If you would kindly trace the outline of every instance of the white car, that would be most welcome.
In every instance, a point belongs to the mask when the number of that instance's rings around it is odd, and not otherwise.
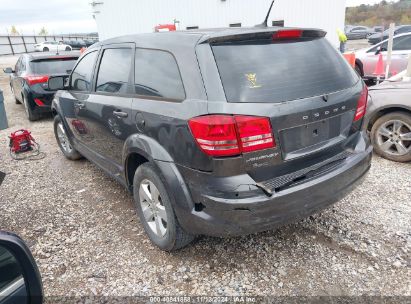
[[[384,65],[384,69],[385,71],[388,45],[388,40],[385,40],[369,48],[363,49],[355,52],[356,58],[356,71],[365,79],[374,79],[378,76],[374,74],[377,63],[378,62],[379,54],[382,54]],[[394,36],[392,58],[390,69],[390,76],[393,76],[406,69],[408,62],[408,58],[411,54],[411,33],[399,34],[401,35]]]
[[[61,42],[53,41],[46,41],[39,43],[34,46],[35,47],[35,51],[47,52],[49,51],[53,52],[64,51],[71,51],[72,49],[72,47]]]

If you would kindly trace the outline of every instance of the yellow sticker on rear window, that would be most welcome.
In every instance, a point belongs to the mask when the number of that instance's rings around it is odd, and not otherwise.
[[[257,77],[256,73],[249,73],[245,74],[245,75],[249,83],[249,88],[259,88],[262,86],[257,83]]]

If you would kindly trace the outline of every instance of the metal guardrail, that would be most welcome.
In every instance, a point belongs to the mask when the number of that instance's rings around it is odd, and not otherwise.
[[[4,99],[2,90],[0,88],[0,130],[2,130],[8,128],[8,123],[5,108],[4,103]]]
[[[12,55],[25,53],[34,52],[34,45],[46,41],[53,41],[76,40],[95,40],[99,37],[93,36],[83,35],[63,35],[41,36],[5,36],[0,35],[0,55]]]

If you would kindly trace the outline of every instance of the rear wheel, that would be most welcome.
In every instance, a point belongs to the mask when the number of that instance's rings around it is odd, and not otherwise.
[[[43,50],[43,52],[48,52],[49,50],[49,48],[48,47],[44,47]]]
[[[65,50],[66,51],[71,51],[71,48],[70,47],[66,47]]]
[[[81,158],[82,158],[81,154],[76,150],[73,148],[71,144],[67,135],[67,133],[63,123],[59,115],[56,115],[54,119],[54,131],[57,142],[59,146],[65,157],[71,160],[77,160]]]
[[[378,154],[387,159],[400,162],[406,162],[411,161],[411,115],[406,113],[398,112],[394,112],[385,115],[379,118],[374,124],[371,131],[371,139],[376,152]]]
[[[22,94],[22,98],[25,110],[26,116],[27,117],[29,121],[35,121],[39,119],[40,117],[40,115],[36,113],[35,114],[29,105],[27,98],[23,95]]]
[[[137,168],[134,178],[133,185],[134,199],[138,215],[145,230],[151,241],[162,250],[170,251],[179,249],[187,245],[194,240],[194,236],[185,232],[179,224],[174,212],[171,202],[160,173],[149,163],[145,163]]]

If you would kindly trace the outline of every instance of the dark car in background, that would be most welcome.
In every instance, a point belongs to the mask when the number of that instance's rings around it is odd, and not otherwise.
[[[384,26],[374,26],[372,29],[374,33],[381,33],[385,30]]]
[[[87,47],[87,44],[82,40],[65,40],[64,43],[68,45],[74,50],[79,50],[84,47]]]
[[[375,152],[383,157],[393,161],[406,162],[411,161],[411,103],[410,99],[411,95],[411,81],[387,81],[379,85],[374,86],[370,88],[370,103],[369,101],[366,117],[366,124],[367,129],[370,133]]]
[[[39,119],[43,113],[47,113],[51,111],[51,102],[55,92],[49,89],[47,82],[50,76],[61,75],[68,75],[72,69],[80,55],[79,52],[60,52],[59,54],[42,52],[44,53],[40,53],[24,54],[20,56],[14,68],[7,68],[3,70],[10,75],[10,86],[15,99],[18,104],[23,102],[28,120],[33,121]]]
[[[95,43],[99,41],[97,40],[86,40],[88,39],[84,40],[84,42],[87,48],[88,47],[89,47]]]
[[[196,235],[233,236],[268,230],[309,215],[336,202],[362,181],[370,167],[372,148],[362,126],[368,95],[367,87],[357,74],[325,38],[326,33],[320,30],[270,27],[258,29],[240,28],[154,33],[120,37],[101,42],[87,49],[73,70],[65,87],[65,77],[51,77],[48,84],[52,89],[59,89],[53,101],[55,136],[63,154],[70,159],[88,158],[134,193],[135,205],[142,224],[151,241],[163,250],[174,250],[189,244]]]
[[[376,33],[368,37],[368,42],[373,45],[378,43],[389,38],[389,29],[388,29],[381,33]],[[400,26],[397,26],[394,30],[394,36],[397,35],[406,33],[411,32],[411,25],[404,25]]]
[[[348,39],[351,40],[360,39],[364,39],[371,35],[375,33],[371,28],[364,26],[347,26],[345,29],[345,33]]]

